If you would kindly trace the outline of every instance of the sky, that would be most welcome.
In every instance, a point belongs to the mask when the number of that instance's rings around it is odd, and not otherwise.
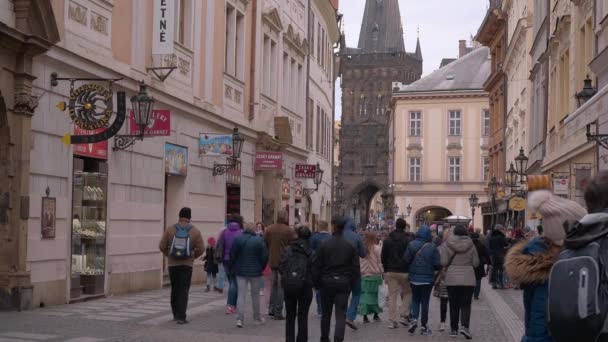
[[[458,41],[462,39],[470,41],[471,36],[475,36],[488,8],[488,0],[399,0],[402,23],[404,31],[405,47],[408,52],[415,52],[417,32],[418,27],[420,32],[421,47],[423,56],[423,76],[427,75],[438,68],[442,58],[458,58]],[[347,46],[356,47],[358,43],[359,33],[366,0],[341,0],[339,6],[339,12],[344,15],[346,39]],[[341,92],[337,81],[336,96],[336,117],[338,121],[341,114]]]

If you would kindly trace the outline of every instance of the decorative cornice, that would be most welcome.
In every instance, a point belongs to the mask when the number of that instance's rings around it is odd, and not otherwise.
[[[262,15],[263,20],[271,26],[276,32],[280,32],[283,31],[284,27],[279,13],[277,9],[278,8],[272,8]]]
[[[260,147],[263,151],[282,151],[286,149],[287,145],[276,139],[264,132],[258,132],[258,137],[256,142],[256,146]]]
[[[33,115],[35,110],[37,107],[39,102],[37,97],[24,93],[20,93],[15,95],[14,102],[14,106],[13,111],[16,113],[31,115]]]
[[[412,143],[408,145],[406,149],[409,151],[413,150],[422,151],[422,149],[423,149],[421,145],[417,143]]]
[[[459,143],[449,143],[447,147],[447,150],[462,150],[462,145]]]
[[[283,35],[284,41],[288,42],[289,44],[304,56],[306,56],[308,53],[309,46],[307,38],[302,38],[299,33],[296,33],[292,25],[290,24],[287,29],[287,30]]]

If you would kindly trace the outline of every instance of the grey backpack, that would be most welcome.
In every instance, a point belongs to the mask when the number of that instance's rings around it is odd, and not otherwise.
[[[547,316],[548,329],[556,342],[569,341],[598,341],[598,337],[607,331],[605,327],[606,314],[608,301],[608,279],[605,259],[601,260],[603,253],[608,247],[608,240],[604,238],[598,241],[594,241],[578,249],[567,249],[562,252],[551,270],[548,283]]]

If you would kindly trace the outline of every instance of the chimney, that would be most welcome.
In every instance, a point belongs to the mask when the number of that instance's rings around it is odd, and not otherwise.
[[[460,58],[467,54],[468,51],[467,50],[466,40],[459,40],[459,58]]]

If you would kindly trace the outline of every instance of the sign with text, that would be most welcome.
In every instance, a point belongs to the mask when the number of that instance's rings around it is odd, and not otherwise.
[[[153,38],[152,55],[164,55],[173,54],[174,50],[175,7],[175,0],[154,0],[153,15]]]
[[[170,110],[153,110],[150,116],[148,124],[144,130],[144,136],[170,136],[171,132],[170,115]],[[132,110],[129,117],[129,134],[134,135],[140,135],[140,128],[135,122],[135,116]]]
[[[76,155],[101,159],[108,159],[108,140],[95,143],[77,144],[73,144],[73,153]],[[74,135],[77,136],[93,135],[97,134],[106,130],[106,128],[99,128],[95,130],[84,130],[75,125],[74,130]]]
[[[280,152],[260,151],[256,152],[255,165],[255,171],[272,171],[281,170],[283,165],[283,154]]]
[[[569,177],[565,176],[557,177],[559,176],[554,176],[553,179],[553,191],[555,195],[569,195]]]
[[[315,178],[316,170],[316,165],[298,164],[295,167],[295,177],[298,178],[309,178],[313,179]]]

